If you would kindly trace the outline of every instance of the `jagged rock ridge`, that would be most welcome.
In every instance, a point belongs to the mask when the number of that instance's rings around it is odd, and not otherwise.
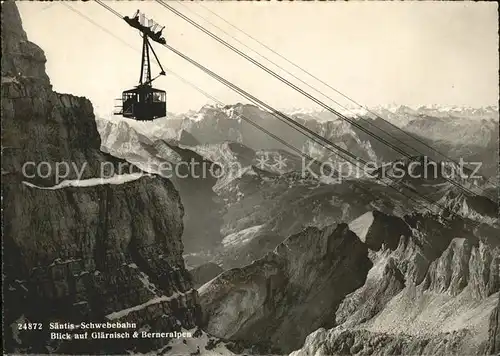
[[[320,230],[311,227],[286,239],[272,252],[246,266],[226,271],[198,289],[204,312],[204,324],[208,331],[220,337],[264,343],[275,348],[277,353],[288,352],[304,341],[304,346],[291,354],[295,356],[318,355],[367,355],[405,354],[426,355],[492,354],[498,351],[498,310],[500,283],[500,249],[498,227],[482,224],[457,216],[447,218],[429,213],[417,213],[399,217],[377,211],[368,211],[347,225],[341,224]]]
[[[498,228],[491,230],[471,227],[468,222],[458,218],[442,222],[437,216],[419,214],[408,216],[403,220],[381,214],[368,213],[354,221],[350,225],[362,240],[371,246],[370,255],[373,265],[363,286],[346,297],[335,312],[335,328],[321,328],[308,336],[302,348],[294,352],[294,356],[339,354],[352,355],[407,355],[466,355],[495,354],[498,350],[498,320],[500,251],[498,247]],[[381,226],[388,227],[383,234],[378,235]]]

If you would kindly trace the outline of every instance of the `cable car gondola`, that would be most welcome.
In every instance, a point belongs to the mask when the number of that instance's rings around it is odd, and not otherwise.
[[[141,33],[143,40],[141,64],[141,72],[139,81],[139,85],[131,89],[123,91],[122,96],[119,100],[121,104],[116,106],[121,109],[114,114],[141,121],[149,121],[166,116],[166,91],[152,87],[152,82],[160,76],[166,74],[149,40],[149,38],[158,43],[165,44],[166,42],[162,35],[163,27],[157,31],[155,30],[160,26],[151,20],[147,20],[138,10],[132,18],[125,16],[123,19],[131,26],[139,30]],[[150,58],[150,50],[161,69],[160,74],[154,78],[151,77]],[[147,21],[148,26],[144,25]]]

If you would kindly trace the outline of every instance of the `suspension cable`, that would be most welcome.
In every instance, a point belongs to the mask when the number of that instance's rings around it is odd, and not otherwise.
[[[375,134],[358,123],[342,114],[305,91],[262,64],[208,30],[193,20],[161,0],[155,0],[160,4],[198,29],[252,63],[287,85],[300,93],[327,110],[333,113],[343,120],[381,142],[395,151],[410,159],[413,158],[403,150],[387,141],[387,140]],[[450,183],[474,196],[478,195],[464,186],[448,178],[442,177]]]
[[[320,166],[324,163],[317,160],[306,154],[294,146],[272,133],[270,131],[259,125],[243,115],[238,115],[238,118],[240,118],[251,125],[297,153],[315,164]],[[61,3],[70,10],[76,13],[105,32],[135,51],[139,52],[136,48],[123,40],[79,11],[64,3]],[[225,105],[222,102],[176,73],[169,69],[164,69],[184,83],[190,86],[207,97],[220,104],[221,105]],[[357,181],[354,180],[351,182],[365,192],[375,200],[381,199],[379,197],[375,196],[371,190],[365,187]],[[419,202],[414,200],[420,206],[432,213],[433,211],[426,206]],[[406,196],[405,197],[412,199]]]
[[[286,116],[258,99],[247,93],[240,88],[224,79],[205,67],[171,46],[163,43],[163,46],[181,57],[197,67],[224,84],[240,94],[241,95],[250,100],[255,100],[262,105],[269,108],[272,112],[281,116]],[[447,209],[446,207],[442,207],[439,202],[435,202],[429,199],[425,196],[421,194],[416,191],[414,191],[415,194],[427,201],[431,204],[439,207],[443,209]],[[410,199],[418,203],[417,201],[401,192],[401,191],[392,186],[387,186],[392,189]],[[357,160],[362,161],[351,153],[347,151],[350,156],[354,156]],[[451,211],[451,215],[458,216],[456,213]],[[121,19],[122,17],[120,14],[114,14]],[[100,0],[95,1],[100,4],[103,2]],[[410,188],[403,184],[402,188]],[[433,212],[433,210],[426,207],[429,211]],[[290,120],[296,124],[298,123],[290,119]],[[328,143],[332,145],[337,146],[330,142]],[[320,136],[324,140],[329,141],[324,138]],[[316,133],[313,134],[317,135]]]
[[[366,164],[366,162],[348,151],[345,150],[338,146],[304,126],[291,119],[264,102],[258,99],[232,83],[219,76],[218,75],[171,46],[167,44],[163,44],[163,46],[200,69],[242,96],[258,105],[262,106],[271,112],[272,115],[280,119],[280,120],[285,119],[287,123],[297,125],[310,133],[315,137],[321,139],[321,140],[347,154],[347,155],[355,160],[355,163],[347,158],[341,157],[345,159],[355,166],[360,162]],[[380,181],[383,184],[407,198],[420,205],[422,204],[391,185],[387,185],[387,183]],[[430,204],[435,206],[439,209],[446,209],[437,202],[435,202],[417,192],[413,192],[417,195],[425,200]],[[323,147],[337,154],[338,154],[329,147],[324,146],[323,144],[319,143]],[[124,18],[118,13],[112,12],[121,19]],[[100,0],[95,0],[99,5],[103,2]],[[305,134],[295,127],[291,126],[298,131]],[[433,212],[431,208],[426,207],[429,211]],[[103,6],[106,8],[109,6]]]
[[[195,3],[200,6],[230,26],[260,45],[301,71],[319,82],[343,97],[353,103],[360,108],[364,109],[369,113],[389,124],[393,128],[397,130],[435,152],[439,155],[456,164],[459,165],[458,162],[437,150],[416,135],[413,135],[405,130],[394,124],[367,107],[361,104],[339,90],[335,88],[300,66],[290,60],[273,49],[222,17],[210,9],[201,2]],[[302,82],[317,92],[320,92],[296,77],[288,71],[278,65],[274,62],[261,55],[259,55]],[[198,14],[197,15],[240,43],[242,43],[233,36],[211,22]],[[489,177],[485,182],[491,182],[494,187],[499,188],[492,181],[493,177]],[[187,9],[188,7],[184,5],[181,1],[177,2]],[[243,44],[255,53],[259,54],[258,52]],[[414,147],[413,149],[420,154]],[[396,114],[397,118],[401,116]],[[342,106],[345,110],[347,107]],[[356,116],[361,117],[357,113]],[[194,13],[192,10],[188,10]],[[348,109],[352,113],[352,111]]]

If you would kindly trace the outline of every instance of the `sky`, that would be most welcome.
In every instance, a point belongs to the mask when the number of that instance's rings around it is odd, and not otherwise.
[[[234,25],[282,56],[361,104],[371,106],[396,104],[413,106],[428,105],[453,105],[477,107],[498,104],[498,37],[497,4],[493,2],[323,2],[184,2],[168,1],[170,5],[327,104],[339,108],[332,100],[344,106],[352,104],[341,95],[309,76],[230,25]],[[98,115],[105,116],[112,112],[115,98],[119,98],[122,91],[134,87],[139,81],[141,40],[138,32],[95,2],[41,2],[21,1],[18,5],[28,39],[43,48],[47,58],[47,72],[56,91],[87,97],[91,100]],[[276,108],[285,109],[299,108],[316,109],[318,105],[250,63],[154,1],[105,1],[108,5],[121,14],[130,16],[138,9],[157,22],[167,27],[163,32],[168,44]],[[153,44],[167,75],[154,81],[154,86],[166,90],[168,111],[179,113],[194,110],[213,101],[167,71],[171,70],[227,105],[247,101],[159,44]],[[152,63],[152,76],[159,74],[159,68]],[[298,77],[318,92],[292,77]],[[268,62],[265,58],[274,61],[278,66]]]

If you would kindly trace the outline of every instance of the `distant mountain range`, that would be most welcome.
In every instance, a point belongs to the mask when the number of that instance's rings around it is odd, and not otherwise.
[[[498,120],[498,114],[499,110],[498,106],[471,107],[467,106],[455,106],[433,105],[414,106],[391,104],[393,105],[385,105],[370,107],[352,107],[340,108],[338,111],[343,115],[351,117],[358,116],[371,116],[378,115],[395,122],[400,122],[406,116],[411,116],[415,117],[424,115],[429,116],[445,118],[451,118],[486,119]],[[313,116],[324,119],[332,119],[330,111],[324,110],[304,109],[300,109],[282,110],[288,114],[303,114]]]
[[[498,141],[498,107],[472,108],[446,107],[422,107],[415,109],[405,106],[371,108],[379,117],[365,111],[352,116],[349,120],[353,120],[358,127],[336,117],[332,113],[324,111],[295,112],[288,114],[291,118],[350,152],[363,159],[381,164],[402,158],[402,155],[365,131],[369,130],[386,142],[401,149],[410,156],[425,155],[437,161],[456,161],[461,158],[467,162],[481,162],[481,174],[488,177],[496,177],[497,173]],[[256,151],[264,149],[281,149],[296,154],[283,144],[268,136],[250,124],[245,120],[250,120],[276,135],[297,149],[315,158],[322,159],[332,158],[342,160],[332,152],[278,119],[270,113],[252,105],[236,104],[225,106],[206,105],[196,112],[159,119],[151,123],[142,123],[129,120],[124,121],[140,134],[152,139],[176,138],[181,133],[190,137],[192,143],[207,144],[215,144],[227,141],[237,142]],[[114,117],[111,122],[121,122],[124,120]]]

